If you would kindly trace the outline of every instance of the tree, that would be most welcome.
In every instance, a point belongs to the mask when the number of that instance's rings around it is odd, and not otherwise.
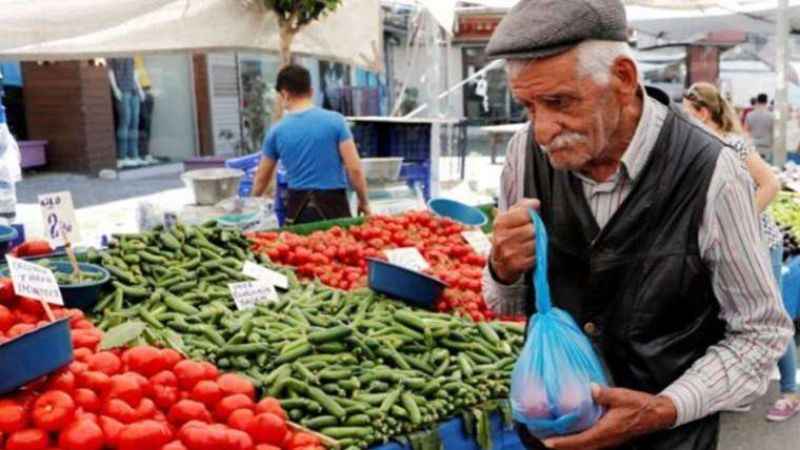
[[[277,15],[279,23],[281,65],[284,66],[290,63],[292,58],[291,49],[292,42],[296,35],[304,27],[338,8],[343,0],[262,0],[265,6]]]

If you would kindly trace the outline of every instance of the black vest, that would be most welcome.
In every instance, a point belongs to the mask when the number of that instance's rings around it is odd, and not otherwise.
[[[707,192],[723,143],[690,122],[670,102],[664,92],[648,89],[648,96],[671,106],[655,147],[629,194],[604,229],[600,230],[585,198],[581,181],[570,172],[554,169],[536,143],[531,128],[525,171],[524,197],[540,199],[542,218],[549,232],[549,280],[554,304],[568,311],[591,335],[615,386],[657,394],[677,379],[714,344],[722,340],[725,326],[719,318],[719,304],[713,292],[710,273],[699,255],[698,232],[705,206]],[[715,415],[679,428],[647,436],[626,446],[624,450],[708,450],[716,448],[719,418]]]

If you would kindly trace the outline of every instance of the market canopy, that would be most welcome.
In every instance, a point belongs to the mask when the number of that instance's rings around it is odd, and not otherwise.
[[[242,49],[247,50],[279,51],[278,17],[264,9],[260,1],[240,0],[0,0],[0,57],[27,60],[54,60],[77,59],[125,54],[196,50]],[[352,64],[373,69],[380,67],[382,32],[379,0],[344,0],[343,4],[333,13],[304,29],[296,38],[292,48],[294,52]]]

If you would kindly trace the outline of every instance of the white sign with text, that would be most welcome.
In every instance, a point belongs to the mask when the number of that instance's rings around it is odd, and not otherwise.
[[[258,304],[273,302],[279,301],[278,295],[273,285],[263,281],[248,281],[227,284],[238,310],[245,310],[254,308]]]
[[[70,191],[44,194],[38,196],[39,204],[43,219],[45,232],[48,239],[54,246],[61,246],[66,244],[66,242],[74,243],[80,241],[80,236]]]
[[[257,280],[265,282],[282,289],[288,289],[289,285],[288,278],[284,275],[254,263],[250,261],[246,261],[242,270],[243,274],[251,277]]]
[[[384,251],[390,263],[398,265],[414,271],[422,271],[427,270],[430,266],[416,247],[405,247]]]
[[[16,295],[35,299],[58,305],[63,305],[63,298],[54,274],[50,269],[6,254],[6,258],[8,265],[12,281]]]

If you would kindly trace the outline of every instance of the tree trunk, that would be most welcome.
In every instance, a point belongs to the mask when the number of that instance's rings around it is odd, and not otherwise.
[[[281,21],[279,35],[281,68],[291,64],[292,60],[291,46],[297,31],[292,26],[291,22],[287,21]],[[273,118],[272,122],[275,123],[279,121],[284,114],[284,110],[282,102],[278,100],[274,105]]]

